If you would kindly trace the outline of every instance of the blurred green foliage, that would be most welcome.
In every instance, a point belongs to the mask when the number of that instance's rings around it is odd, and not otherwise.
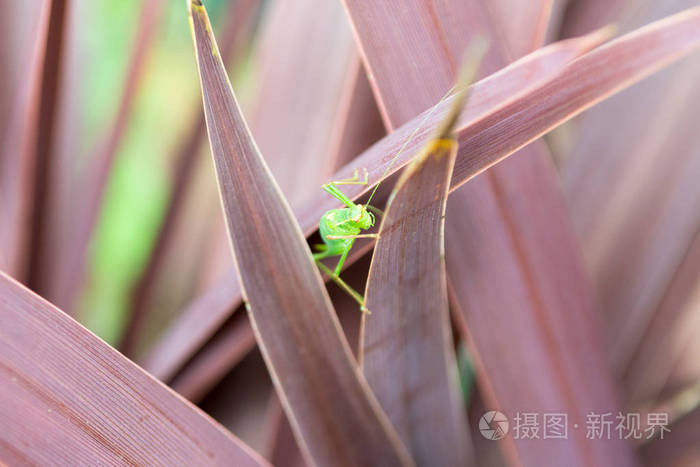
[[[160,19],[137,96],[132,108],[125,136],[120,145],[110,178],[92,245],[87,274],[88,283],[80,302],[80,317],[83,323],[108,342],[115,343],[123,329],[132,287],[150,255],[154,238],[163,216],[168,196],[171,163],[167,159],[201,103],[190,34],[184,2],[166,1],[165,13]],[[138,24],[142,2],[134,0],[102,0],[98,2],[84,1],[79,12],[77,43],[83,75],[81,101],[84,135],[82,150],[88,158],[108,131],[120,101]],[[215,25],[227,2],[222,0],[208,0],[207,5]]]

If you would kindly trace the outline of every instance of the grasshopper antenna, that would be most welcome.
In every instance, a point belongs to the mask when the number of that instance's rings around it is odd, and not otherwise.
[[[470,44],[465,53],[456,83],[429,111],[406,140],[397,153],[392,159],[372,191],[365,206],[367,208],[382,181],[391,169],[396,160],[443,101],[456,94],[454,101],[444,121],[436,134],[435,138],[440,139],[448,138],[453,131],[468,95],[469,87],[477,73],[482,60],[488,47],[488,42],[483,36],[477,36]]]
[[[442,139],[449,138],[458,120],[469,93],[469,86],[473,81],[478,71],[480,64],[488,46],[486,39],[480,36],[472,41],[465,55],[458,77],[455,87],[457,95],[446,117],[436,133],[435,139]]]

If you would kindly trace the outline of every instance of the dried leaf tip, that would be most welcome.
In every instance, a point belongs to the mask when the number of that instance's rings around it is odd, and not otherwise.
[[[443,123],[436,134],[435,139],[449,139],[459,117],[467,97],[468,96],[469,86],[473,81],[479,69],[482,60],[488,48],[488,42],[486,38],[482,36],[476,36],[469,45],[465,53],[456,83],[453,89],[456,93],[455,99]]]
[[[197,10],[199,12],[205,12],[205,8],[201,0],[185,0],[186,2],[189,15],[192,16],[193,9]]]
[[[202,24],[205,31],[205,36],[211,44],[211,54],[215,57],[219,58],[219,53],[218,46],[216,42],[208,15],[206,9],[201,0],[186,0],[188,7],[189,19],[192,36],[196,47],[198,39],[195,33],[195,22],[200,22]]]

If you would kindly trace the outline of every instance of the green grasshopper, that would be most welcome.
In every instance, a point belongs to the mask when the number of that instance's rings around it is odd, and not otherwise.
[[[313,254],[314,259],[320,269],[358,302],[363,312],[368,312],[363,297],[338,276],[354,243],[357,238],[378,238],[379,234],[361,233],[375,226],[375,217],[372,211],[381,213],[381,211],[369,205],[380,183],[375,186],[366,204],[356,204],[340,190],[339,185],[368,185],[368,171],[364,169],[364,176],[361,181],[357,168],[352,178],[330,182],[321,186],[325,191],[345,205],[346,207],[327,211],[320,220],[319,231],[324,244],[313,245],[318,252]],[[451,135],[467,96],[467,86],[474,75],[481,56],[485,49],[485,43],[478,43],[476,47],[471,47],[457,83],[453,88],[449,90],[425,116],[394,157],[380,179],[384,178],[397,158],[437,107],[457,89],[458,94],[447,116],[434,137],[424,146],[423,151],[431,151],[446,144],[456,144]],[[320,260],[335,256],[341,256],[333,272],[327,267]]]
[[[331,182],[323,185],[322,188],[332,196],[345,204],[348,207],[337,209],[331,209],[322,216],[319,226],[319,231],[324,244],[314,246],[319,252],[312,255],[319,267],[337,284],[352,296],[360,304],[362,312],[367,312],[364,301],[361,295],[353,289],[339,277],[340,272],[349,253],[354,243],[357,238],[377,238],[379,234],[361,234],[362,230],[367,230],[373,227],[375,223],[375,216],[370,210],[369,202],[365,205],[355,203],[350,199],[339,189],[337,185],[350,184],[368,184],[368,174],[366,170],[364,180],[360,181],[358,171],[355,170],[353,178]],[[320,260],[332,256],[341,256],[334,271],[330,271]]]

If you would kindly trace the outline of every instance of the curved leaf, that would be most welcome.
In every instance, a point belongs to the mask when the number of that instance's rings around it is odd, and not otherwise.
[[[239,362],[255,348],[256,344],[253,331],[247,318],[244,314],[237,312],[231,320],[225,324],[200,352],[192,358],[169,384],[170,387],[187,399],[198,404],[202,399],[224,376],[230,372],[232,366]]]
[[[366,296],[367,306],[372,313],[364,318],[361,364],[364,374],[380,403],[419,465],[466,465],[470,456],[463,404],[457,391],[456,364],[449,321],[444,260],[444,216],[450,179],[457,149],[455,140],[437,139],[432,141],[406,170],[398,181],[382,222],[367,282]]]
[[[5,132],[0,158],[0,214],[2,221],[0,228],[0,265],[24,281],[30,283],[36,283],[42,271],[38,266],[46,248],[46,233],[43,228],[53,187],[48,184],[53,181],[51,176],[54,159],[52,152],[60,90],[60,68],[68,5],[67,0],[50,0],[42,4],[39,15],[36,38],[29,56],[30,69],[24,85],[19,90],[16,103],[16,113]]]
[[[296,436],[308,461],[321,465],[359,465],[363,464],[410,465],[411,461],[359,372],[298,224],[253,141],[240,112],[212,35],[206,11],[199,0],[189,2],[192,29],[201,83],[206,120],[221,196],[237,267],[256,337]]]
[[[655,429],[657,436],[643,444],[640,448],[640,457],[645,466],[689,467],[700,464],[700,443],[698,443],[698,433],[700,433],[700,408],[696,408],[683,417],[675,421],[667,428],[671,431],[664,433],[662,440],[659,436],[659,428]]]
[[[108,465],[126,463],[133,465],[189,465],[230,464],[250,466],[268,465],[263,459],[196,408],[185,401],[55,307],[4,274],[0,273],[0,371],[0,391],[9,403],[0,404],[0,418],[4,427],[0,432],[0,459],[11,464]]]
[[[613,371],[624,378],[624,392],[634,402],[651,401],[656,397],[671,369],[684,365],[670,363],[685,353],[695,361],[696,354],[680,345],[681,335],[689,330],[684,321],[693,317],[695,306],[664,305],[669,295],[679,296],[678,282],[700,225],[700,211],[687,209],[700,201],[700,186],[697,182],[700,171],[700,133],[696,132],[700,99],[700,54],[694,54],[585,113],[569,126],[568,142],[559,152],[561,178],[571,217],[599,297]],[[669,2],[638,0],[640,14],[620,16],[620,22],[627,27],[645,23],[674,11],[699,4],[696,0],[676,0]],[[696,370],[694,378],[700,378]]]
[[[276,2],[266,9],[257,48],[256,73],[258,90],[250,124],[250,128],[276,180],[291,203],[305,199],[318,190],[325,177],[330,173],[329,167],[345,148],[337,146],[341,123],[350,116],[343,114],[359,72],[364,73],[342,5],[335,2],[324,2],[320,4],[315,0],[298,0],[294,2]],[[205,309],[198,307],[199,299],[183,309],[179,319],[145,357],[144,363],[159,374],[168,367],[167,372],[170,376],[200,347],[240,304],[240,290],[224,305]],[[186,348],[178,348],[182,339],[186,339]],[[352,140],[355,145],[364,141],[364,137]],[[361,146],[360,151],[370,145],[373,140]],[[231,281],[223,281],[224,287],[228,288]],[[236,282],[235,272],[230,272]],[[289,57],[304,57],[297,60]]]
[[[159,339],[155,346],[141,359],[136,361],[146,370],[160,380],[166,382],[170,381],[182,367],[197,351],[226,321],[235,310],[241,304],[242,294],[236,272],[232,270],[224,274],[210,289],[190,302],[174,322]]]

